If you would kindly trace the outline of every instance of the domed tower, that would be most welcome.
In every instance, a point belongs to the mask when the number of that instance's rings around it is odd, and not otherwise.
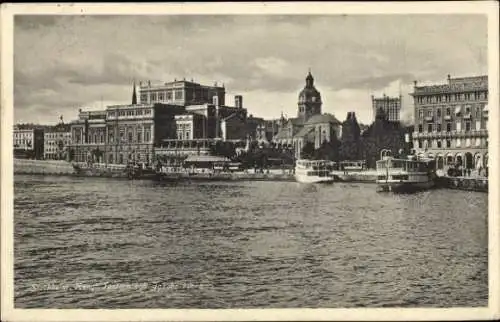
[[[298,117],[306,121],[310,117],[317,114],[321,114],[321,108],[322,104],[320,92],[314,87],[314,79],[310,71],[309,72],[306,78],[306,84],[302,91],[300,92],[298,102]]]

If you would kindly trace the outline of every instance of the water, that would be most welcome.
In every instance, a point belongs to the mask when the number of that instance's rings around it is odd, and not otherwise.
[[[130,181],[94,178],[15,176],[15,243],[15,308],[256,308],[322,307],[326,308],[379,307],[430,307],[487,306],[488,291],[487,274],[487,194],[450,190],[441,190],[409,195],[377,194],[373,184],[304,185],[292,182],[222,182],[163,184],[146,181]]]

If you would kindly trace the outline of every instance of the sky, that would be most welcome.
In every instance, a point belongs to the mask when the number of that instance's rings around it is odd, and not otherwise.
[[[30,15],[16,16],[14,23],[14,123],[56,124],[61,116],[67,121],[77,118],[78,109],[95,110],[114,104],[130,104],[133,81],[150,81],[154,84],[183,79],[209,85],[225,83],[226,91],[226,105],[234,105],[234,95],[243,95],[243,103],[249,114],[263,118],[296,117],[298,94],[304,85],[309,68],[315,79],[315,86],[321,93],[324,113],[331,113],[343,121],[349,111],[355,112],[359,122],[368,124],[373,121],[371,95],[403,96],[402,120],[411,120],[413,116],[413,101],[410,95],[415,79],[420,84],[445,82],[448,74],[453,77],[487,75],[487,17],[480,15],[399,15],[164,15],[150,16]]]

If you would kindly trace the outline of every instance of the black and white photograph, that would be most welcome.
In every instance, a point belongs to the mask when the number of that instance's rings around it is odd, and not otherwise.
[[[2,321],[123,320],[361,320],[500,319],[498,304],[498,157],[498,2],[443,2],[439,3],[229,3],[97,4],[2,5],[2,169]],[[112,310],[107,317],[95,310]],[[124,314],[120,310],[141,309]]]

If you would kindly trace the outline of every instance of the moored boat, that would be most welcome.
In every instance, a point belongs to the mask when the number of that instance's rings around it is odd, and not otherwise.
[[[401,159],[390,156],[386,156],[376,162],[377,174],[377,178],[376,182],[378,191],[397,192],[411,192],[425,190],[435,187],[436,178],[435,167],[435,160],[431,159],[418,159],[414,156],[409,156],[408,159]]]
[[[295,177],[296,181],[303,183],[330,183],[334,181],[334,178],[330,174],[333,166],[333,162],[325,160],[310,160],[300,159],[302,160],[297,160],[295,168]]]

